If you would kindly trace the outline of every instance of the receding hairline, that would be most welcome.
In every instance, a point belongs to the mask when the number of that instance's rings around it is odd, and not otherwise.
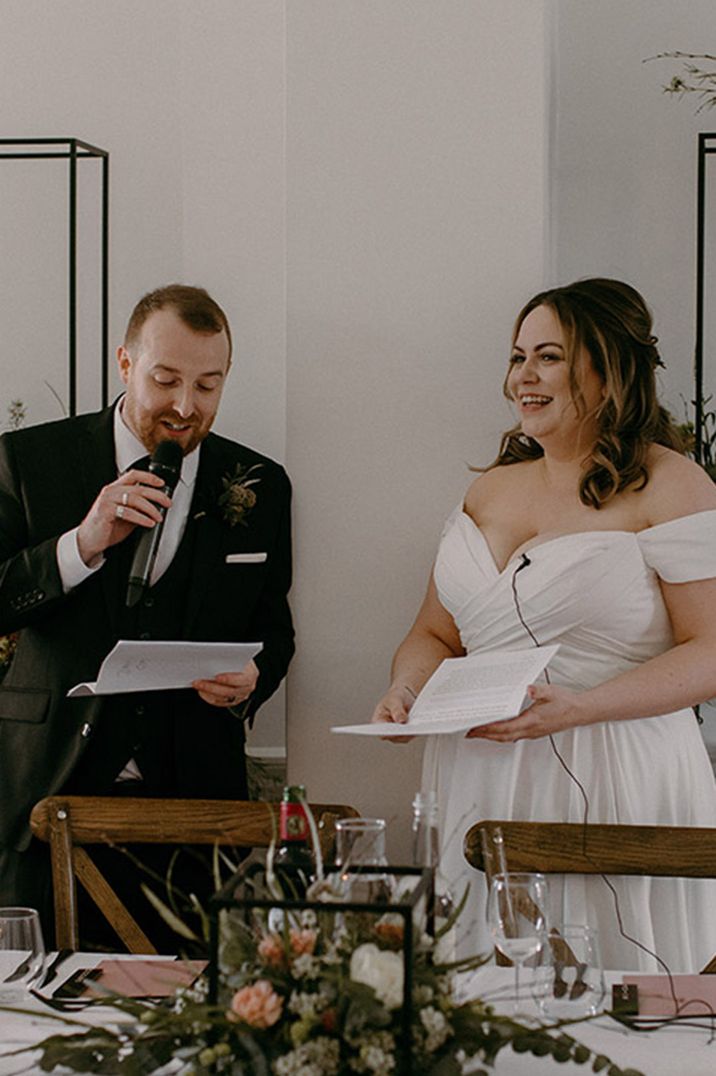
[[[209,336],[224,333],[228,344],[227,370],[231,364],[233,349],[232,335],[227,316],[220,306],[205,289],[191,285],[177,284],[170,284],[145,294],[136,304],[130,316],[125,333],[123,345],[127,352],[136,345],[145,324],[154,313],[164,310],[173,311],[180,321],[190,330],[198,335]]]

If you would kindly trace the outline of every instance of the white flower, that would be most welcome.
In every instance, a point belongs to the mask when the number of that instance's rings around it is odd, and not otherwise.
[[[433,1052],[443,1045],[452,1030],[443,1013],[434,1007],[430,1006],[420,1010],[420,1019],[427,1033],[425,1043],[425,1049],[429,1052]]]
[[[301,978],[316,979],[321,973],[320,963],[315,957],[308,953],[303,953],[291,962],[291,969],[292,973],[295,978]]]
[[[278,1076],[337,1076],[339,1061],[339,1044],[337,1040],[320,1037],[302,1045],[296,1049],[288,1052],[274,1062],[272,1071]]]
[[[397,1007],[403,1002],[404,968],[402,955],[392,951],[379,949],[374,943],[366,943],[357,947],[351,956],[350,965],[350,976],[353,981],[365,984],[373,989],[377,997],[389,1010]]]
[[[325,1007],[325,999],[321,993],[292,992],[288,1005],[288,1010],[302,1017],[306,1016],[315,1017],[318,1011]]]
[[[351,1068],[358,1072],[369,1072],[377,1076],[389,1076],[396,1067],[394,1052],[395,1046],[395,1041],[391,1033],[378,1031],[366,1036],[360,1047],[358,1057],[350,1061]]]

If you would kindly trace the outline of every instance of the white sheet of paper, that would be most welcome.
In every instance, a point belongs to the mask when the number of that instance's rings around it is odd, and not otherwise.
[[[526,693],[528,686],[536,681],[559,648],[555,645],[524,650],[508,650],[476,653],[465,657],[445,659],[425,684],[413,706],[406,725],[375,723],[331,727],[334,732],[373,736],[402,735],[427,735],[459,732],[495,721],[509,719],[519,714],[529,703]]]
[[[76,685],[67,693],[69,697],[100,695],[139,691],[189,688],[196,679],[212,679],[219,673],[240,672],[263,648],[263,643],[203,642],[120,640],[103,661],[96,682]]]

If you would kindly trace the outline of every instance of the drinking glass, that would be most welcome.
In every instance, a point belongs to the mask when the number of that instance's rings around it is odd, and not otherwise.
[[[605,993],[605,982],[600,957],[597,931],[586,926],[566,924],[553,927],[541,952],[533,986],[533,995],[544,1015],[552,1019],[579,1019],[596,1013],[602,1004]]]
[[[388,867],[385,852],[386,820],[373,818],[352,818],[337,820],[336,825],[336,864],[341,867],[340,880],[341,890],[345,899],[360,902],[372,902],[389,901],[392,892],[389,875],[382,872],[353,872],[347,868],[375,866]]]
[[[515,988],[514,1011],[519,1012],[520,968],[526,961],[539,953],[547,938],[546,905],[547,890],[545,877],[541,874],[515,873],[509,872],[495,875],[492,880],[487,905],[487,922],[496,948],[513,963],[515,971]]]
[[[43,975],[45,963],[45,949],[39,917],[37,910],[24,907],[0,908],[0,1004],[11,1004],[23,1000],[30,986]]]

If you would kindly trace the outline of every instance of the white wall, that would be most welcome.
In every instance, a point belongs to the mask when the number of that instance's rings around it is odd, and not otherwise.
[[[295,487],[297,656],[288,683],[291,776],[305,781],[314,798],[339,799],[393,819],[393,837],[404,829],[418,779],[419,750],[331,738],[329,724],[366,719],[387,682],[389,661],[422,596],[442,521],[469,483],[467,464],[490,460],[508,414],[499,392],[510,327],[516,308],[542,283],[544,207],[543,3],[531,0],[219,0],[197,5],[187,0],[53,0],[0,0],[2,133],[9,136],[73,135],[99,144],[112,153],[111,343],[119,342],[130,307],[144,290],[176,278],[206,285],[223,302],[235,329],[237,357],[217,428],[287,462]],[[57,367],[64,289],[62,273],[29,269],[10,303],[3,286],[0,411],[14,370],[22,362],[21,390],[39,381],[29,420],[54,417],[52,400],[44,412],[42,378]],[[30,191],[0,164],[1,213],[26,203]],[[62,235],[45,236],[42,225],[19,243],[42,266],[46,239],[61,253]],[[16,283],[5,257],[5,281]]]
[[[662,376],[663,394],[681,421],[685,416],[681,397],[691,400],[695,313],[695,255],[697,132],[716,130],[716,113],[707,111],[694,115],[698,102],[664,94],[662,89],[681,68],[675,60],[642,61],[667,51],[714,52],[716,45],[716,6],[712,0],[675,4],[666,0],[552,0],[549,5],[553,70],[551,129],[553,175],[550,282],[562,282],[589,275],[608,275],[626,279],[643,292],[653,311],[666,371]]]
[[[318,0],[287,7],[288,351],[288,461],[296,486],[296,521],[298,653],[288,677],[290,773],[305,777],[313,795],[387,817],[395,834],[405,824],[419,779],[420,745],[397,746],[328,735],[330,724],[366,721],[388,682],[389,661],[421,602],[443,519],[461,497],[470,479],[466,463],[487,463],[495,454],[498,434],[508,421],[500,390],[513,315],[543,277],[544,132],[542,5],[528,0],[435,3],[412,0],[331,3]]]

